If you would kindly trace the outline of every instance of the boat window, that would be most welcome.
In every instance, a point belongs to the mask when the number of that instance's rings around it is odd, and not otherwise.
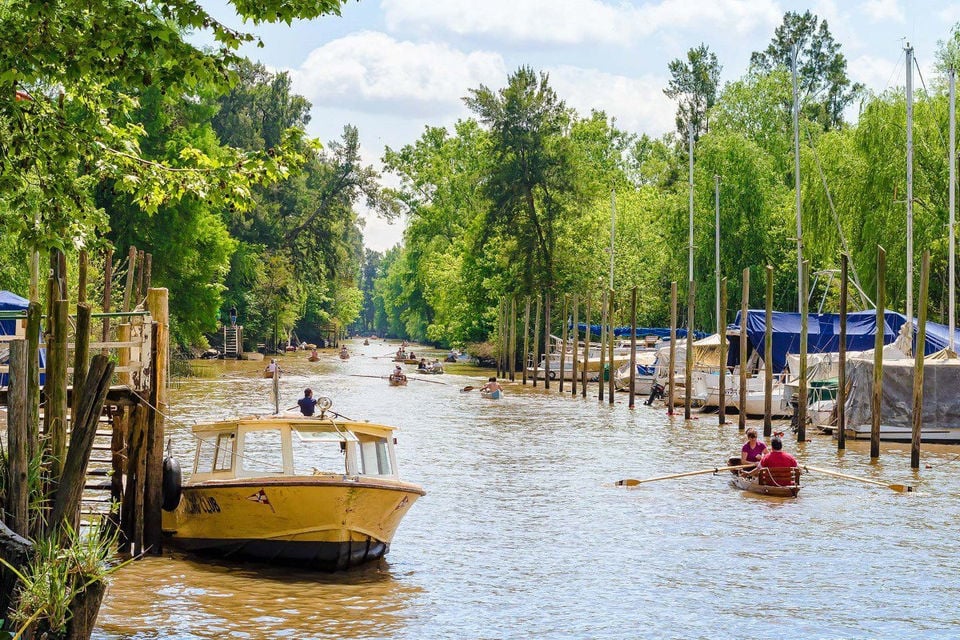
[[[216,450],[214,454],[213,471],[228,471],[232,469],[234,456],[235,440],[233,432],[228,434],[218,434],[216,442]]]
[[[390,462],[389,451],[385,437],[363,441],[361,445],[362,468],[361,472],[368,475],[391,475],[393,474]]]
[[[250,431],[244,434],[243,455],[239,465],[246,474],[256,474],[260,473],[279,474],[284,472],[281,431],[277,429],[264,429],[255,431]]]
[[[298,475],[323,474],[344,474],[346,470],[345,459],[345,454],[348,441],[356,441],[352,433],[346,432],[303,430],[294,428],[298,440],[294,443],[293,452],[293,459],[294,473]]]

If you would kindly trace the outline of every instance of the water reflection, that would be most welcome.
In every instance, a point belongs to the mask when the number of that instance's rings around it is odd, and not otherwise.
[[[124,568],[106,600],[98,632],[100,638],[547,638],[779,638],[954,637],[960,624],[955,604],[960,596],[960,558],[952,551],[960,515],[957,447],[923,447],[921,472],[909,471],[909,446],[884,444],[880,462],[870,462],[868,442],[849,442],[847,452],[838,455],[834,439],[814,434],[801,446],[787,438],[787,448],[805,463],[883,481],[918,485],[920,493],[909,494],[810,473],[797,500],[770,498],[733,490],[726,475],[702,475],[625,489],[611,486],[620,477],[643,478],[720,465],[743,444],[736,422],[718,427],[716,416],[700,415],[688,422],[640,404],[631,412],[622,393],[614,406],[597,402],[593,384],[586,400],[508,384],[505,399],[491,402],[461,388],[478,385],[488,372],[412,378],[407,388],[386,386],[396,346],[378,342],[366,347],[355,342],[348,362],[329,354],[311,364],[304,354],[283,357],[282,407],[293,406],[306,385],[334,400],[334,409],[350,417],[400,426],[398,452],[401,476],[428,490],[403,520],[385,564],[362,571],[330,575],[197,562],[178,557],[149,559]],[[220,362],[215,377],[184,383],[172,395],[168,432],[179,455],[192,457],[190,426],[194,421],[271,411],[270,382],[259,377],[262,363]]]

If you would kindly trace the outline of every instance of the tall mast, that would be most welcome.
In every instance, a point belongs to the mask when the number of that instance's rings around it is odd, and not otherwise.
[[[956,76],[955,69],[951,67],[948,72],[949,82],[949,220],[949,347],[951,351],[955,351],[955,204],[956,180],[956,123],[955,92]]]
[[[611,192],[611,222],[610,245],[610,258],[609,281],[609,286],[611,290],[614,288],[614,266],[615,244],[615,223],[616,211],[615,188]]]
[[[688,128],[689,179],[689,225],[688,270],[688,281],[692,283],[694,279],[693,270],[693,261],[694,239],[693,233],[694,225],[693,219],[694,211],[694,161],[693,150],[694,146],[693,123],[691,118]]]
[[[720,272],[720,203],[719,199],[720,179],[719,175],[715,175],[715,261],[715,291],[716,321],[718,332],[722,334],[722,324],[720,304],[720,281],[721,277]]]
[[[804,294],[800,285],[803,275],[803,254],[801,208],[800,161],[799,128],[799,107],[797,73],[797,60],[799,52],[799,45],[795,45],[793,52],[792,77],[793,123],[795,166],[795,196],[796,218],[797,248],[798,281],[798,311],[802,311],[804,302]]]
[[[913,80],[912,76],[913,56],[913,49],[907,42],[906,49],[906,117],[907,121],[906,136],[906,205],[907,217],[906,272],[907,276],[906,289],[906,311],[907,321],[912,327],[913,313],[913,161]]]

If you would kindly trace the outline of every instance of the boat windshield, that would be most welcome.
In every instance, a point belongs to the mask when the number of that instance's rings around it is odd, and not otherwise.
[[[294,428],[293,430],[297,437],[292,449],[293,457],[293,471],[295,475],[326,474],[337,474],[352,473],[348,467],[347,454],[348,449],[355,450],[358,441],[354,433],[337,431],[319,431],[311,429]]]

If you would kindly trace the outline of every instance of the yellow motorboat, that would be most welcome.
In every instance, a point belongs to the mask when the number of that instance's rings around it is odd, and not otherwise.
[[[184,550],[266,561],[332,571],[356,566],[379,558],[388,552],[393,537],[408,508],[425,492],[420,486],[398,479],[394,427],[348,420],[329,410],[330,400],[320,397],[318,416],[286,415],[248,417],[194,426],[197,443],[191,478],[180,486],[168,471],[173,465],[165,464],[163,530],[167,543]]]

